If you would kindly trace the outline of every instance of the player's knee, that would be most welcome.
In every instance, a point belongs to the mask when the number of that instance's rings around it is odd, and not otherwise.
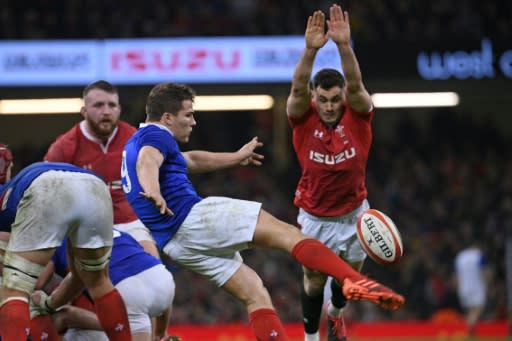
[[[100,271],[104,269],[108,266],[111,256],[111,248],[105,255],[95,259],[88,259],[80,258],[75,256],[74,261],[75,266],[78,270],[91,272],[95,272]]]
[[[261,306],[268,306],[268,307],[272,306],[272,303],[270,295],[267,289],[262,284],[261,287],[255,288],[257,289],[252,292],[251,296],[247,297],[246,302],[245,300],[246,305],[250,305],[255,304]]]
[[[7,288],[24,292],[30,295],[34,290],[38,278],[44,268],[43,266],[28,260],[14,253],[7,251],[4,257],[4,264],[2,285]]]
[[[270,295],[267,289],[264,285],[261,279],[257,277],[248,282],[243,291],[238,293],[239,298],[246,306],[254,304],[258,305],[271,306],[271,300]]]

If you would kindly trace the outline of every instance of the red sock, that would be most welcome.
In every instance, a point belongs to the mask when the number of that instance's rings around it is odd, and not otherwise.
[[[115,289],[94,301],[95,309],[96,314],[103,329],[107,335],[110,341],[124,341],[131,340],[131,333],[126,308],[123,300],[118,291]]]
[[[30,333],[32,341],[60,341],[61,339],[50,315],[41,315],[35,317],[31,319],[30,324]]]
[[[346,277],[350,278],[359,279],[363,276],[359,272],[355,271],[349,264],[344,261],[330,249],[320,242],[314,239],[304,239],[295,245],[292,251],[292,256],[300,263],[309,269],[321,272],[337,279],[342,284]]]
[[[29,306],[27,302],[16,299],[6,302],[0,309],[0,330],[1,340],[6,341],[13,341],[26,340],[30,330],[30,317]]]
[[[289,341],[283,326],[275,310],[266,308],[268,309],[260,309],[256,310],[249,314],[250,324],[258,341]]]

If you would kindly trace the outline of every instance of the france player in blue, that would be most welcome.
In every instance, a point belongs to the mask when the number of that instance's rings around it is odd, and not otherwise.
[[[127,308],[132,334],[135,340],[153,340],[151,318],[163,315],[174,299],[175,285],[172,275],[165,267],[160,260],[146,252],[135,239],[128,234],[114,229],[113,234],[113,240],[112,253],[109,265],[109,274],[112,282],[122,296]],[[67,306],[54,316],[58,330],[67,330],[65,337],[70,340],[85,339],[105,340],[105,336],[96,331],[101,329],[99,323],[92,327],[90,321],[95,318],[85,311],[88,307],[71,307]],[[52,257],[49,274],[54,272],[65,279],[69,271],[66,253],[67,240],[65,240]],[[165,336],[168,320],[156,333],[159,339]],[[60,295],[57,289],[50,295],[50,299],[55,299],[55,295]],[[37,290],[35,295],[46,296],[43,292]],[[83,324],[86,320],[88,324]]]
[[[287,340],[283,326],[273,306],[268,292],[258,275],[243,262],[239,251],[251,247],[262,247],[278,249],[291,254],[303,266],[329,275],[344,283],[343,292],[347,299],[366,299],[389,309],[396,309],[404,303],[403,297],[354,270],[323,244],[306,236],[293,226],[277,219],[261,208],[261,203],[224,197],[201,197],[194,188],[188,177],[188,172],[206,172],[239,165],[261,165],[262,156],[253,151],[263,144],[255,137],[237,151],[229,153],[216,153],[198,150],[181,152],[177,143],[187,143],[193,128],[196,124],[193,107],[195,93],[190,87],[178,84],[164,83],[155,86],[148,95],[146,103],[146,121],[125,145],[121,170],[123,189],[129,202],[140,219],[151,232],[160,250],[179,264],[204,276],[237,298],[246,306],[254,333],[258,340]]]
[[[73,260],[71,285],[67,291],[63,293],[63,299],[68,300],[86,287],[94,300],[101,325],[111,340],[131,340],[131,336],[126,309],[122,298],[109,279],[107,269],[112,243],[113,218],[110,195],[104,182],[97,176],[87,170],[63,163],[36,163],[25,168],[11,180],[0,186],[0,231],[10,233],[3,261],[3,279],[0,291],[0,335],[3,341],[24,340],[30,331],[29,297],[34,290],[37,279],[57,248],[66,237],[70,239],[69,257]],[[45,307],[56,308],[65,302],[59,301],[44,301]]]

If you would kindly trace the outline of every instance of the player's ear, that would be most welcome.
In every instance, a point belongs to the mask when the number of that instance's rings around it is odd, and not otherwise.
[[[164,112],[162,116],[163,123],[167,124],[167,125],[171,126],[174,120],[174,115],[168,112]]]
[[[85,106],[82,106],[80,110],[80,114],[85,118],[86,110]]]

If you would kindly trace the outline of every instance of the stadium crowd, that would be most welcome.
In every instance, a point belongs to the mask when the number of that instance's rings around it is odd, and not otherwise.
[[[141,1],[89,0],[55,1],[29,0],[21,2],[13,0],[0,0],[0,39],[84,39],[199,36],[260,35],[303,35],[304,19],[316,9],[327,10],[333,1],[297,1],[291,2],[283,0],[220,0],[208,1],[194,0],[179,2],[158,0],[147,2]],[[512,21],[512,5],[510,1],[502,0],[485,1],[467,0],[453,2],[440,0],[431,1],[387,0],[365,0],[361,1],[344,1],[339,4],[350,12],[353,35],[355,39],[369,43],[392,40],[431,42],[455,39],[479,39],[485,35],[493,40],[510,41],[511,33],[509,28]]]

